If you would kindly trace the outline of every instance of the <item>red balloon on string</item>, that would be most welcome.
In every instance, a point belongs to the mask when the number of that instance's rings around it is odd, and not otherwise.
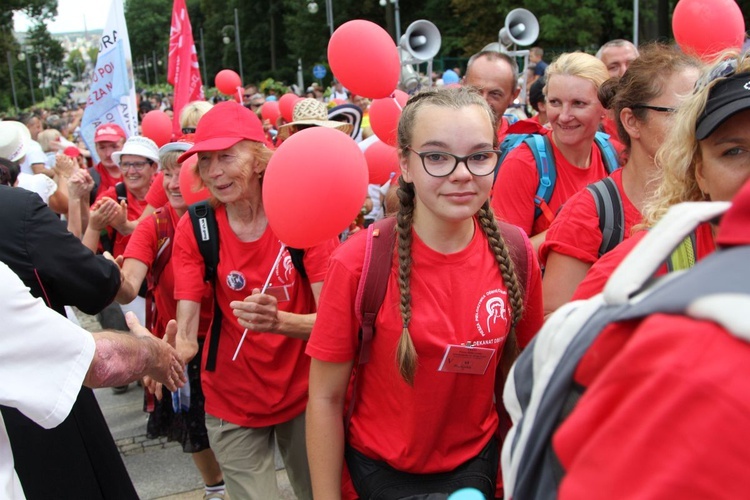
[[[220,91],[224,94],[231,95],[238,95],[238,87],[242,87],[242,83],[239,75],[234,70],[224,69],[215,75],[215,84],[219,91]]]
[[[372,102],[369,109],[370,123],[372,129],[376,136],[383,142],[391,146],[395,146],[397,142],[397,132],[398,122],[403,108],[404,108],[409,97],[406,93],[400,90],[396,90],[393,94],[393,97],[388,97],[381,99],[377,99]]]
[[[277,237],[286,245],[297,248],[308,248],[335,237],[346,229],[359,212],[367,195],[368,172],[364,156],[355,142],[349,136],[331,128],[315,127],[299,131],[285,140],[275,152],[266,169],[263,185],[263,202],[269,225]]]
[[[372,99],[384,98],[392,93],[398,84],[401,66],[397,48],[391,37],[384,29],[372,22],[363,20],[352,20],[340,26],[332,35],[328,45],[328,60],[333,74],[351,93]]]
[[[400,170],[397,149],[380,141],[376,141],[367,148],[364,153],[368,168],[369,174],[369,183],[382,185],[397,175]]]
[[[172,121],[164,111],[158,110],[151,110],[142,118],[141,129],[142,135],[154,141],[158,148],[171,141],[172,136]]]
[[[262,104],[261,110],[261,115],[264,120],[269,120],[271,124],[275,126],[277,120],[280,115],[280,106],[278,101],[267,101]]]
[[[209,190],[205,187],[201,187],[200,178],[197,173],[196,165],[197,161],[197,155],[193,155],[182,163],[180,170],[179,181],[180,191],[185,202],[189,205],[209,198],[210,194]]]
[[[743,15],[735,0],[680,0],[674,10],[672,20],[672,27],[676,42],[684,52],[697,56],[705,62],[711,61],[723,51],[729,49],[741,49],[745,39],[745,25]]]
[[[285,122],[289,123],[289,122],[293,121],[293,110],[294,106],[301,98],[295,94],[291,93],[282,95],[278,102],[279,110]]]

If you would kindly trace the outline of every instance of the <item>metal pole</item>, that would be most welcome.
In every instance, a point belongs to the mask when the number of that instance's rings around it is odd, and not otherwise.
[[[303,94],[301,95],[305,95],[305,91],[303,75],[302,64],[302,59],[298,58],[297,81],[299,89],[299,91]]]
[[[148,61],[146,56],[144,54],[143,61],[143,65],[144,71],[146,78],[147,85],[151,86],[150,82],[150,79],[148,67]]]
[[[332,0],[326,0],[326,8],[327,24],[329,25],[330,33],[331,37],[333,35],[334,29],[333,13]]]
[[[157,59],[155,54],[155,50],[153,50],[152,53],[153,62],[154,66],[154,78],[155,84],[158,84],[157,64]]]
[[[201,52],[203,67],[203,85],[206,86],[208,85],[207,73],[205,55],[205,48],[203,34],[203,29],[201,26],[200,30],[200,34]]]
[[[12,89],[13,98],[16,111],[17,113],[20,109],[18,105],[15,85],[13,71],[12,56],[10,51],[6,51],[7,58],[8,62],[10,76]]]
[[[234,9],[235,25],[235,41],[238,55],[239,67],[241,80],[244,86],[244,77],[243,70],[242,57],[240,43],[240,37],[238,17],[238,9],[236,8]]]
[[[399,0],[391,0],[394,5],[395,30],[396,36],[396,44],[398,45],[400,42],[401,34],[400,21],[400,17]]]
[[[32,73],[30,61],[30,55],[26,53],[25,57],[27,65],[27,70],[29,81],[29,86],[31,93],[32,100],[32,104],[35,106],[36,105],[35,94],[35,90],[33,84]]]
[[[633,44],[637,47],[639,44],[639,0],[634,0],[633,17]]]
[[[37,58],[40,72],[41,83],[40,84],[42,89],[43,95],[43,100],[46,99],[46,85],[44,69],[44,65],[42,62],[40,54],[37,54]]]

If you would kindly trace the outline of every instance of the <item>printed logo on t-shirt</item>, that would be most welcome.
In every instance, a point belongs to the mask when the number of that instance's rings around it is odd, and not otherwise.
[[[500,289],[494,289],[483,294],[480,298],[475,311],[475,317],[476,327],[478,331],[483,337],[491,333],[501,333],[496,329],[500,327],[503,334],[507,326],[508,311],[507,308],[507,291]]]
[[[287,251],[283,257],[281,265],[277,266],[276,271],[276,276],[280,284],[290,284],[291,281],[293,281],[292,274],[294,267],[291,257]]]
[[[235,291],[239,291],[243,289],[246,284],[246,280],[244,276],[241,272],[237,271],[231,271],[226,278],[226,283],[229,288]]]

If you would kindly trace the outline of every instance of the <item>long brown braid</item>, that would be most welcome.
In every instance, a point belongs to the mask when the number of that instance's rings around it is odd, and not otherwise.
[[[412,386],[418,363],[418,355],[409,332],[409,325],[412,317],[410,282],[412,262],[411,251],[415,191],[412,183],[408,183],[399,177],[397,224],[398,279],[400,294],[400,309],[403,326],[396,353],[396,361],[401,377]],[[500,270],[509,298],[512,309],[512,319],[511,330],[505,345],[500,363],[500,368],[503,374],[508,373],[503,361],[507,357],[512,363],[518,352],[515,329],[523,313],[523,292],[516,276],[513,263],[487,200],[476,215]],[[446,106],[458,109],[465,106],[477,105],[483,108],[495,125],[493,112],[484,99],[475,90],[463,87],[453,88],[431,89],[418,93],[408,101],[400,119],[398,129],[398,139],[401,156],[408,154],[407,148],[411,142],[411,134],[416,122],[417,111],[422,107],[428,105]]]

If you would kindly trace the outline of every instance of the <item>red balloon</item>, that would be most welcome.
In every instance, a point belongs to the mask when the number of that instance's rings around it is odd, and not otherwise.
[[[182,163],[180,170],[179,179],[180,191],[184,200],[189,205],[209,198],[210,193],[206,187],[200,187],[200,179],[197,173],[196,167],[197,159],[197,155],[193,155]]]
[[[232,95],[238,94],[238,87],[242,87],[242,83],[239,75],[234,70],[224,69],[215,75],[215,85],[223,94]]]
[[[376,141],[367,148],[364,153],[368,168],[369,174],[369,183],[381,185],[396,177],[400,170],[397,149],[380,141]]]
[[[409,97],[406,93],[400,90],[396,90],[393,94],[393,96],[375,100],[371,104],[369,109],[370,123],[371,127],[375,135],[383,142],[391,146],[395,146],[397,142],[397,132],[398,122],[403,108],[404,108]]]
[[[334,129],[322,127],[312,127],[295,133],[283,142],[274,153],[264,174],[263,191],[263,203],[270,227],[281,241],[289,246],[297,248],[308,248],[335,237],[347,228],[360,211],[367,194],[368,172],[364,155],[352,138]]]
[[[705,62],[711,61],[723,51],[729,49],[741,49],[745,39],[745,27],[743,15],[735,0],[680,0],[673,11],[672,26],[675,40],[683,51],[699,57]]]
[[[142,118],[141,129],[142,135],[149,138],[155,142],[159,148],[170,141],[172,136],[172,121],[164,111],[158,110],[151,110]]]
[[[261,115],[264,120],[269,120],[271,124],[275,126],[277,120],[280,115],[280,106],[278,101],[267,101],[262,104],[261,110]]]
[[[390,36],[383,28],[369,21],[361,20],[352,20],[340,26],[332,35],[328,45],[328,59],[333,74],[351,93],[372,99],[382,98],[390,95],[397,86],[401,67],[397,48]]]
[[[293,121],[293,110],[294,106],[301,98],[295,94],[291,93],[282,95],[278,102],[279,111],[285,122],[289,123]]]

